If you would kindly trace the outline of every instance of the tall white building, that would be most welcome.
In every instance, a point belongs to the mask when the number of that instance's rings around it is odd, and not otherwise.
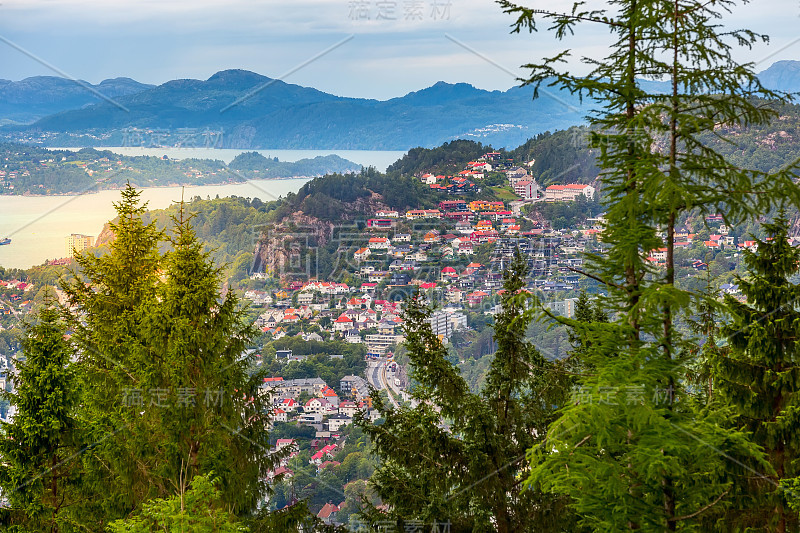
[[[94,237],[80,234],[70,234],[66,239],[66,257],[73,257],[75,252],[81,252],[93,246]]]
[[[516,182],[513,187],[514,187],[515,194],[525,199],[536,199],[538,195],[539,187],[535,180],[525,179],[527,180],[521,180]]]
[[[448,313],[441,311],[437,311],[430,316],[428,321],[431,325],[433,333],[445,340],[452,336],[454,331],[467,327],[467,318],[465,314],[461,313]]]

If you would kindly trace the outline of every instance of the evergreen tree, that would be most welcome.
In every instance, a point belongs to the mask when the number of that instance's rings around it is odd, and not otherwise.
[[[266,491],[263,480],[277,458],[269,453],[268,425],[269,399],[258,391],[263,382],[261,374],[248,375],[248,369],[254,366],[255,355],[245,355],[246,347],[255,335],[255,328],[246,318],[235,293],[219,294],[222,283],[220,270],[212,264],[181,210],[180,219],[175,221],[173,249],[164,260],[163,283],[158,285],[156,302],[145,310],[142,331],[148,342],[152,364],[139,379],[137,387],[143,391],[162,391],[164,400],[161,405],[129,405],[131,417],[144,408],[142,418],[154,431],[148,434],[150,447],[159,453],[158,462],[150,473],[150,482],[160,487],[160,494],[183,491],[196,475],[212,472],[218,477],[221,502],[237,515],[254,510]]]
[[[582,338],[593,341],[584,363],[594,371],[583,378],[572,402],[562,410],[562,417],[550,427],[547,444],[531,455],[533,466],[529,486],[571,496],[583,523],[601,531],[693,529],[698,522],[728,506],[738,478],[732,475],[726,457],[747,458],[748,463],[758,464],[761,455],[742,432],[721,427],[722,413],[709,411],[695,400],[684,378],[693,340],[682,338],[673,325],[688,307],[692,295],[675,288],[674,241],[676,221],[690,209],[723,213],[733,221],[767,210],[779,197],[797,200],[792,164],[771,177],[732,165],[700,139],[720,124],[748,126],[767,122],[775,112],[756,103],[753,96],[778,97],[760,86],[751,65],[738,65],[732,58],[729,40],[748,47],[761,37],[748,31],[723,32],[716,23],[720,10],[729,10],[733,1],[669,0],[614,0],[593,11],[579,2],[566,14],[534,10],[499,0],[506,11],[518,15],[515,30],[534,29],[539,18],[552,22],[558,39],[571,35],[579,24],[594,24],[608,30],[614,42],[607,57],[584,59],[594,68],[588,76],[576,76],[555,68],[568,54],[567,50],[533,68],[528,84],[555,83],[599,103],[589,118],[591,147],[599,150],[600,181],[607,209],[602,240],[609,247],[606,255],[589,257],[587,274],[605,285],[614,322],[607,324],[575,324]],[[669,93],[650,92],[638,80],[669,77]],[[667,248],[666,268],[658,271],[647,259],[649,251]]]
[[[47,301],[47,306],[40,311],[37,323],[26,325],[23,343],[23,358],[16,362],[16,370],[9,374],[15,385],[15,391],[2,393],[16,409],[13,421],[2,423],[3,434],[0,440],[0,455],[4,463],[0,467],[0,485],[9,505],[1,510],[2,522],[8,531],[33,532],[62,532],[78,530],[78,524],[74,519],[75,508],[82,504],[80,489],[80,468],[81,432],[74,414],[78,396],[73,365],[70,361],[71,347],[64,337],[64,327],[51,303]]]
[[[221,508],[219,491],[215,486],[215,481],[203,475],[194,478],[189,488],[179,494],[166,499],[157,499],[144,504],[140,514],[129,519],[116,521],[110,524],[109,530],[113,533],[147,533],[158,531],[181,533],[185,532],[200,533],[237,533],[248,531],[245,527],[237,523],[236,518],[229,512]]]
[[[269,454],[267,398],[259,393],[260,376],[247,374],[254,357],[244,353],[255,333],[233,293],[221,296],[221,272],[213,266],[184,216],[175,222],[174,250],[163,256],[157,250],[163,234],[141,220],[145,207],[139,204],[139,193],[130,187],[123,192],[123,201],[116,205],[119,217],[111,226],[116,237],[108,254],[98,257],[79,255],[80,274],[65,289],[80,313],[74,320],[76,342],[80,350],[80,373],[84,390],[81,414],[91,429],[92,446],[83,459],[89,500],[81,511],[87,529],[102,530],[108,522],[140,511],[145,502],[184,493],[195,476],[216,472],[222,504],[231,512],[243,516],[253,511],[266,493],[265,475],[278,456]]]
[[[523,490],[518,476],[523,472],[526,450],[540,443],[548,423],[553,419],[555,407],[567,398],[566,382],[553,371],[553,363],[544,358],[524,337],[531,318],[523,313],[527,295],[524,291],[527,266],[518,253],[505,274],[501,311],[496,318],[495,337],[498,346],[481,393],[472,393],[457,369],[447,359],[447,349],[433,332],[427,320],[430,313],[420,294],[406,301],[405,318],[406,347],[416,385],[413,394],[416,406],[391,409],[377,395],[373,396],[374,406],[386,414],[383,425],[363,424],[363,430],[373,438],[376,452],[382,461],[370,481],[384,503],[388,504],[388,514],[366,512],[370,520],[395,522],[399,530],[416,520],[428,524],[449,522],[452,531],[575,531],[574,525],[565,509],[566,499]]]
[[[162,236],[153,223],[146,224],[141,220],[147,206],[140,203],[140,193],[129,185],[121,192],[122,200],[114,205],[119,218],[109,224],[114,236],[109,253],[96,257],[90,254],[78,254],[75,258],[79,270],[63,285],[71,304],[79,313],[70,316],[78,358],[77,372],[81,391],[81,417],[87,430],[86,441],[93,444],[83,456],[86,501],[80,512],[80,520],[88,530],[103,530],[107,521],[125,516],[148,499],[164,495],[150,482],[149,473],[157,462],[157,453],[142,439],[154,430],[126,406],[143,398],[138,383],[142,375],[148,372],[152,359],[142,328],[145,308],[154,304],[155,289],[162,260],[157,248]]]
[[[608,323],[609,319],[606,313],[602,308],[600,299],[591,300],[585,290],[581,291],[574,305],[574,320],[567,323],[573,326],[568,330],[569,340],[573,347],[568,357],[556,362],[558,366],[575,375],[575,380],[582,374],[591,370],[586,366],[592,349],[593,343],[591,336],[586,335],[587,329],[596,323]]]
[[[730,349],[712,358],[715,389],[721,403],[733,407],[743,428],[750,432],[754,441],[765,450],[771,469],[759,475],[749,471],[748,480],[751,494],[758,495],[756,505],[732,514],[728,523],[771,531],[796,531],[800,525],[796,512],[788,509],[787,500],[796,499],[792,491],[785,491],[780,487],[785,481],[799,476],[800,442],[797,437],[800,430],[800,313],[797,303],[800,299],[800,286],[788,281],[800,268],[800,251],[788,242],[787,219],[780,215],[774,222],[763,224],[768,237],[764,240],[756,238],[757,252],[744,251],[744,261],[748,268],[748,276],[738,279],[739,288],[746,299],[744,303],[727,294],[725,300],[732,320],[722,330],[729,340]]]

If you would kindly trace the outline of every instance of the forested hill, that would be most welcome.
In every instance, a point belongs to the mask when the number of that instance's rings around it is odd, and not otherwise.
[[[0,156],[4,163],[0,171],[0,194],[64,194],[99,189],[123,187],[126,182],[139,187],[182,185],[204,185],[243,181],[251,179],[265,179],[318,176],[333,172],[358,171],[361,165],[334,155],[323,156],[291,162],[282,162],[254,152],[239,155],[229,166],[219,159],[170,159],[166,157],[120,155],[107,150],[85,148],[77,151],[50,149],[15,143],[0,143]]]
[[[372,216],[377,209],[387,208],[402,210],[434,207],[438,198],[428,187],[412,176],[393,171],[384,174],[370,167],[356,174],[333,174],[314,179],[304,185],[297,194],[289,194],[277,209],[279,218],[300,210],[306,215],[326,221],[334,222]]]
[[[553,133],[547,132],[540,134],[508,153],[508,157],[525,162],[535,161],[534,165],[530,167],[530,172],[543,187],[553,184],[576,183],[586,183],[594,180],[600,171],[595,162],[596,151],[588,148],[588,127],[576,126],[565,130],[557,131]]]
[[[491,146],[470,140],[455,140],[430,149],[421,147],[413,148],[403,157],[388,167],[387,172],[399,172],[405,175],[412,175],[427,172],[435,174],[451,174],[463,169],[466,162],[474,160],[493,150]]]
[[[723,142],[715,135],[706,134],[700,139],[726,156],[730,162],[738,166],[769,172],[775,171],[800,157],[800,105],[780,105],[764,102],[764,106],[774,107],[780,115],[769,124],[747,128],[719,126],[716,132],[729,138]],[[589,128],[585,126],[576,126],[565,130],[539,134],[522,145],[508,152],[506,156],[518,161],[536,161],[529,171],[543,185],[589,182],[597,177],[599,169],[594,162],[599,150],[589,147]]]
[[[339,173],[360,171],[361,166],[334,154],[305,159],[295,162],[280,162],[277,157],[273,158],[268,158],[257,152],[244,152],[232,160],[227,167],[250,179],[259,179],[278,178],[294,176],[319,176],[329,173]]]
[[[722,124],[715,133],[734,139],[732,143],[720,141],[717,137],[708,135],[703,139],[709,143],[713,143],[714,148],[725,156],[733,165],[769,172],[774,172],[800,157],[800,105],[785,105],[765,104],[775,108],[780,115],[768,125],[747,128],[731,127]]]

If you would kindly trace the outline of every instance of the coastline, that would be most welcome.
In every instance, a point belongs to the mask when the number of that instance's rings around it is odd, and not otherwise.
[[[119,189],[106,188],[73,195],[0,195],[0,237],[12,237],[13,245],[0,247],[0,266],[12,268],[29,268],[40,264],[49,259],[60,258],[65,255],[65,238],[74,233],[86,235],[97,236],[106,222],[115,216],[114,203],[119,201]],[[146,202],[150,210],[167,208],[181,199],[181,190],[185,191],[184,198],[201,197],[221,197],[258,198],[265,203],[270,203],[297,191],[309,181],[308,177],[295,178],[258,180],[184,187],[163,185],[142,189],[142,200]]]
[[[255,181],[285,181],[305,179],[310,180],[322,176],[293,176],[290,177],[247,179],[240,181],[228,181],[211,183],[193,184],[186,183],[182,184],[154,185],[143,187],[139,190],[172,188],[187,187],[218,187],[234,185],[240,185]],[[119,186],[111,186],[84,191],[78,191],[61,193],[39,194],[24,193],[18,194],[0,193],[0,197],[24,197],[35,198],[81,196],[99,193],[103,191],[116,191],[121,190],[125,187]]]

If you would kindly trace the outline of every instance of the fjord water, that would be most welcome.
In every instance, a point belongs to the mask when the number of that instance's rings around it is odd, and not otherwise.
[[[95,193],[73,196],[0,196],[0,238],[9,237],[13,240],[10,245],[0,246],[0,267],[28,268],[50,259],[63,258],[66,254],[66,236],[75,233],[97,236],[106,222],[116,216],[112,203],[120,200],[119,190],[104,190]],[[270,201],[291,192],[297,192],[309,178],[280,180],[253,180],[245,183],[208,186],[185,187],[184,198],[188,200],[195,196],[206,197],[240,196]],[[144,188],[142,197],[151,209],[165,208],[181,199],[182,187]]]
[[[115,215],[112,202],[120,200],[119,191],[106,190],[95,193],[75,196],[0,196],[0,238],[11,237],[11,245],[0,246],[0,267],[27,268],[42,263],[46,260],[60,258],[66,255],[65,237],[73,233],[97,236],[105,223]],[[210,197],[240,196],[270,201],[291,192],[297,192],[309,177],[277,180],[255,180],[238,184],[185,187],[184,198],[189,199],[195,196]],[[364,166],[373,166],[382,171],[406,153],[400,151],[316,150],[255,150],[269,157],[277,157],[282,161],[291,161],[323,155],[334,154]],[[244,149],[134,147],[98,147],[121,155],[136,156],[144,155],[160,157],[165,156],[176,159],[218,159],[228,163]],[[151,209],[164,209],[181,198],[181,187],[147,188],[142,194]]]

